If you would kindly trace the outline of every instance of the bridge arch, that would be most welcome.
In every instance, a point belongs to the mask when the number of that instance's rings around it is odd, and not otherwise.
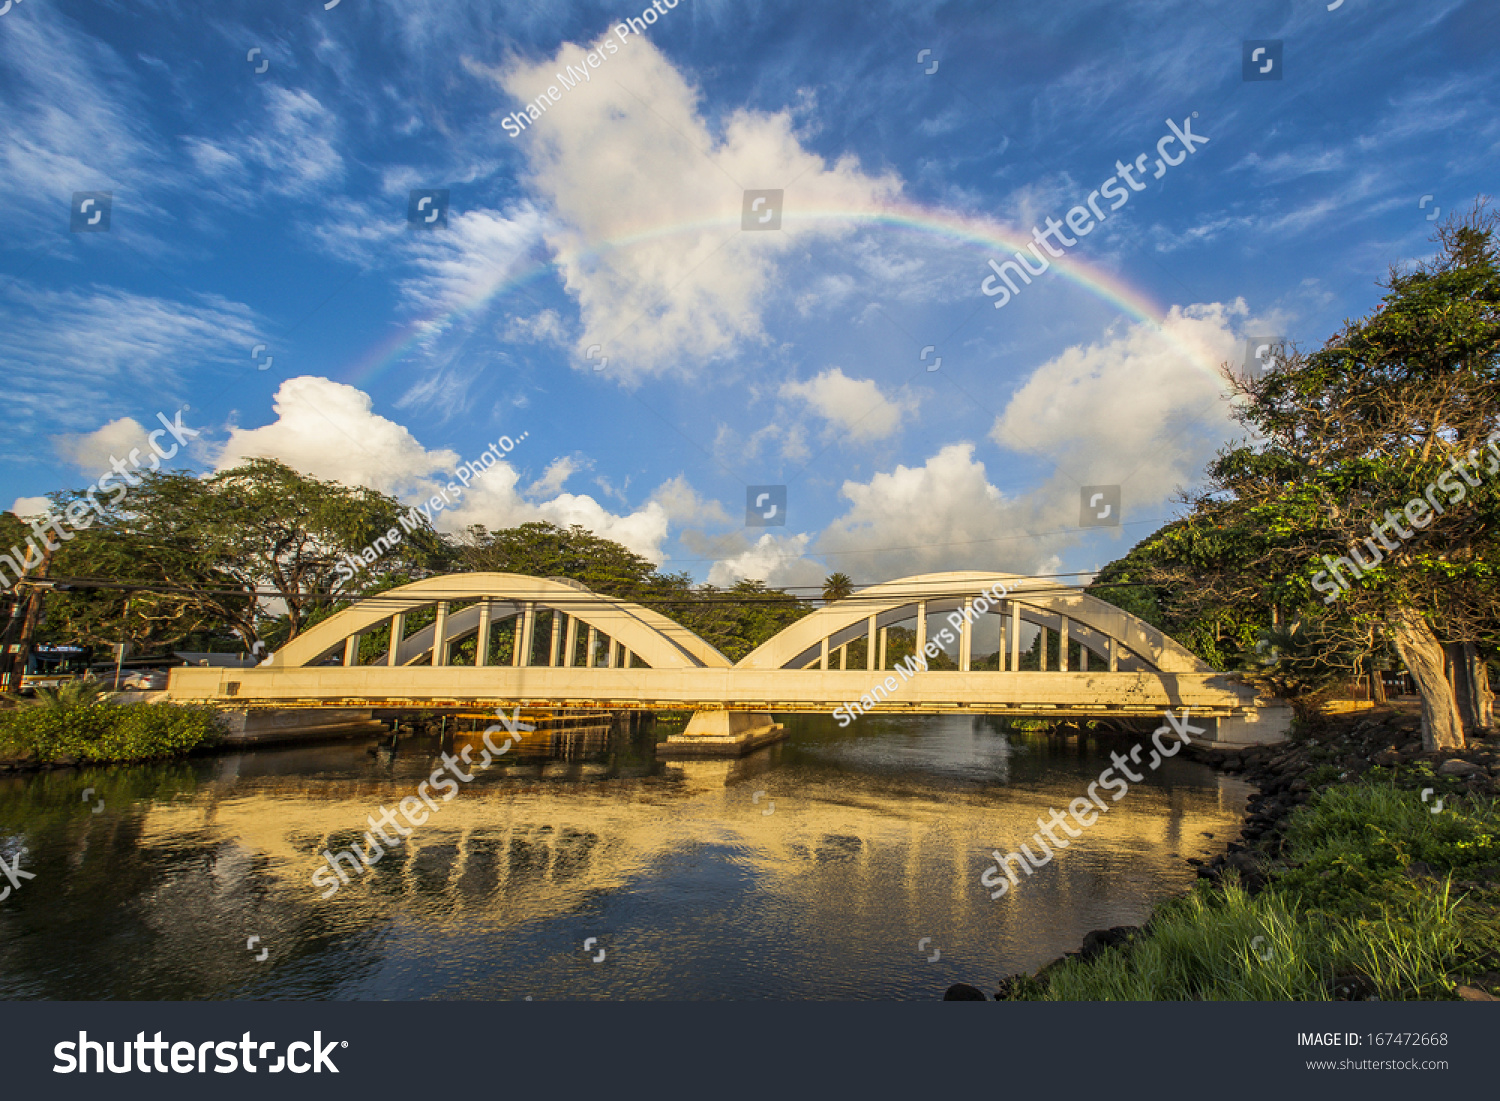
[[[272,655],[264,665],[271,669],[289,669],[323,665],[341,656],[343,665],[357,665],[358,641],[363,633],[388,624],[397,643],[370,664],[400,667],[423,663],[443,665],[455,644],[486,631],[475,656],[488,649],[488,627],[515,618],[518,644],[513,664],[530,665],[539,613],[554,612],[548,664],[572,666],[580,626],[608,640],[608,667],[626,663],[632,654],[654,669],[729,668],[729,660],[693,632],[660,613],[636,604],[594,593],[575,581],[501,573],[463,573],[428,578],[365,598],[307,630]],[[436,608],[436,620],[410,635],[403,634],[407,616],[426,608]],[[585,664],[592,665],[594,651],[588,650]],[[467,605],[449,613],[451,604]]]
[[[915,619],[918,650],[927,640],[928,620],[938,613],[957,639],[960,671],[969,672],[975,617],[962,614],[988,593],[990,607],[983,613],[1002,616],[998,669],[1016,671],[1021,650],[1020,639],[1027,626],[1058,632],[1061,671],[1069,671],[1069,642],[1077,644],[1082,671],[1088,671],[1092,654],[1099,670],[1206,674],[1214,671],[1197,656],[1143,620],[1074,587],[1005,573],[957,571],[911,576],[864,588],[795,622],[743,658],[736,669],[831,669],[834,653],[860,637],[866,638],[867,669],[885,668],[881,655],[885,633],[893,626]],[[948,617],[958,613],[958,623],[951,626]],[[1044,669],[1047,650],[1042,647]]]

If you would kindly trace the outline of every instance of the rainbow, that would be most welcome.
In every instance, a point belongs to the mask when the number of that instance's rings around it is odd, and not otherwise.
[[[738,215],[652,227],[628,233],[549,261],[534,264],[518,275],[499,278],[450,307],[404,323],[360,356],[342,381],[364,390],[421,343],[423,338],[485,308],[492,302],[558,270],[563,260],[584,261],[643,243],[688,233],[725,231],[739,226]],[[889,206],[867,209],[826,209],[783,211],[783,225],[839,222],[850,226],[883,225],[953,241],[999,259],[1032,245],[1031,236],[992,223],[914,206]],[[1042,282],[1055,270],[1064,278],[1138,322],[1152,327],[1195,368],[1218,379],[1218,366],[1201,347],[1194,347],[1165,328],[1167,313],[1143,293],[1100,265],[1086,263],[1067,251],[1062,257],[1050,258],[1051,269],[1036,280]],[[975,295],[977,299],[980,274],[975,276]]]

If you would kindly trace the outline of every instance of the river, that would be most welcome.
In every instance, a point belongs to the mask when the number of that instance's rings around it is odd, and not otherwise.
[[[1075,949],[1089,929],[1142,922],[1158,900],[1184,892],[1195,877],[1185,858],[1214,856],[1236,834],[1248,787],[1179,756],[1164,763],[1050,863],[995,902],[979,881],[995,850],[1026,840],[1050,807],[1065,809],[1133,738],[1065,738],[1011,731],[1001,719],[866,716],[845,730],[823,716],[790,716],[788,740],[740,760],[656,760],[654,732],[533,737],[465,787],[368,873],[325,899],[310,879],[324,849],[350,845],[366,828],[366,817],[411,795],[436,764],[437,739],[406,739],[393,754],[366,741],[272,749],[149,766],[0,776],[0,858],[33,874],[0,903],[0,999],[933,999],[958,980],[992,991],[998,979]]]

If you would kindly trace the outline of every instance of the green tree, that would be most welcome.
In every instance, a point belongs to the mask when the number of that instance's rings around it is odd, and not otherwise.
[[[1393,642],[1421,692],[1424,739],[1429,748],[1463,746],[1466,736],[1490,721],[1484,659],[1497,640],[1496,532],[1500,530],[1500,445],[1487,451],[1500,414],[1500,269],[1497,265],[1496,217],[1483,202],[1439,229],[1437,256],[1411,271],[1391,270],[1380,306],[1364,318],[1349,322],[1316,353],[1291,349],[1278,369],[1259,379],[1238,378],[1225,366],[1248,441],[1226,448],[1209,468],[1206,488],[1186,498],[1188,516],[1148,539],[1137,575],[1165,618],[1199,623],[1227,622],[1243,644],[1249,622],[1269,607],[1302,621],[1351,667],[1374,650],[1377,633]],[[1404,513],[1407,502],[1432,499],[1437,486],[1444,509]],[[1341,556],[1368,565],[1360,578],[1336,562]],[[1341,591],[1334,572],[1351,584]]]
[[[822,590],[822,598],[825,603],[830,603],[847,598],[854,592],[853,580],[846,574],[842,572],[836,572],[829,575],[825,580]]]
[[[261,639],[281,645],[391,573],[421,576],[444,568],[452,553],[445,541],[425,524],[408,533],[400,529],[401,504],[384,493],[304,476],[276,460],[259,458],[203,479],[185,471],[142,473],[139,482],[109,515],[59,547],[50,575],[112,583],[122,587],[51,594],[48,615],[50,629],[63,636],[110,644],[127,635],[137,640],[174,641],[216,626],[232,630],[248,649]],[[339,566],[345,555],[354,556],[394,529],[401,536],[360,573]],[[77,492],[51,495],[59,508],[81,496]]]

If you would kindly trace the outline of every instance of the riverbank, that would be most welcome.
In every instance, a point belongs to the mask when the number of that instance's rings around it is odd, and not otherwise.
[[[1500,988],[1500,736],[1462,751],[1422,752],[1419,719],[1413,707],[1398,705],[1327,719],[1320,729],[1293,743],[1228,751],[1191,747],[1194,758],[1257,784],[1239,839],[1210,862],[1190,859],[1200,878],[1190,895],[1159,907],[1145,926],[1091,931],[1081,948],[1029,975],[1013,976],[1001,982],[996,1000],[1494,1000]],[[979,991],[950,989],[949,998],[974,998]]]

